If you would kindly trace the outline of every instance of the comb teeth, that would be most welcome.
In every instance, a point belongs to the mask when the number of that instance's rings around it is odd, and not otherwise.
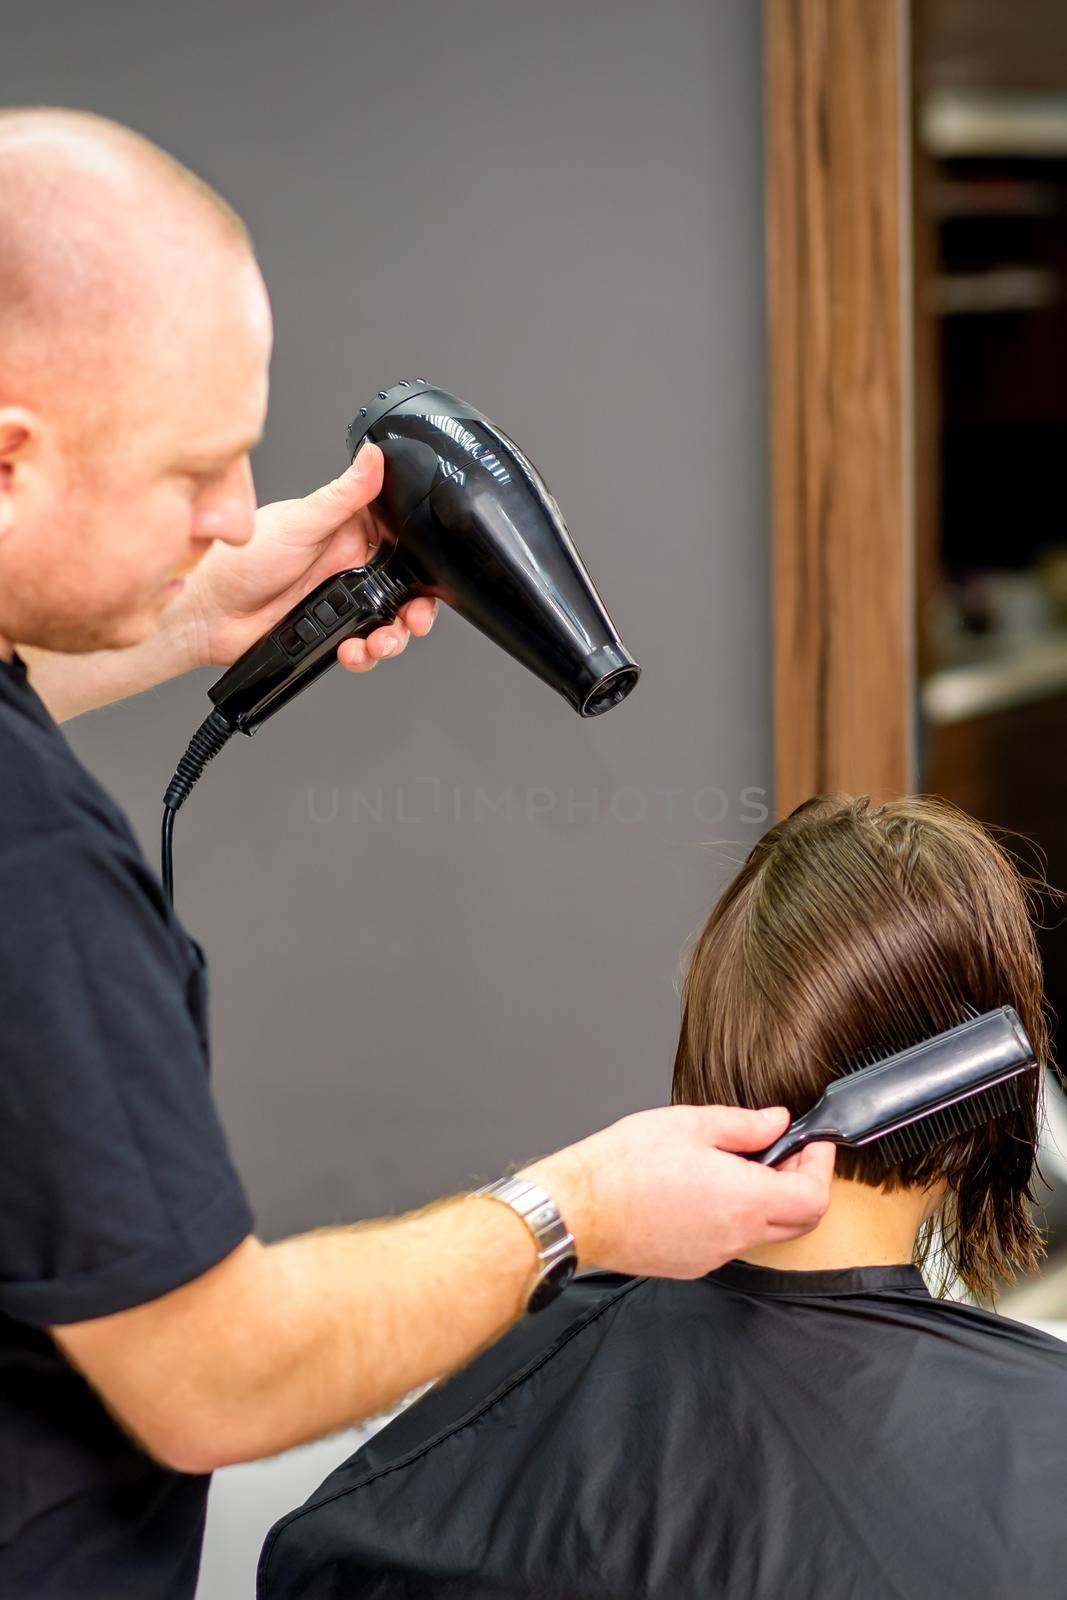
[[[877,1148],[889,1164],[924,1155],[939,1145],[1000,1115],[1009,1114],[1020,1106],[1021,1079],[1027,1074],[1019,1073],[1012,1077],[942,1109],[924,1116],[888,1134],[870,1141],[868,1148]]]
[[[885,1047],[879,1048],[871,1046],[867,1048],[856,1057],[843,1065],[840,1070],[840,1075],[844,1076],[893,1057],[900,1053],[901,1047]],[[977,1020],[981,1014],[971,1003],[962,1003],[956,1023],[951,1026],[958,1026],[968,1021]]]
[[[857,1057],[846,1063],[841,1070],[842,1075],[855,1072],[885,1059],[889,1059],[895,1052],[889,1049],[879,1050],[872,1048],[868,1048]]]

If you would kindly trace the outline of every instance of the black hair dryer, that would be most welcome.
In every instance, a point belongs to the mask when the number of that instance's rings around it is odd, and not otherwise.
[[[511,439],[471,405],[421,380],[403,380],[361,409],[347,432],[352,457],[367,438],[385,453],[383,490],[367,510],[373,526],[373,557],[367,566],[340,572],[313,591],[229,668],[208,692],[215,708],[192,739],[165,797],[163,878],[171,892],[170,839],[174,816],[208,761],[236,730],[249,734],[334,664],[339,643],[393,621],[399,607],[419,594],[440,598],[563,696],[582,717],[594,717],[627,698],[641,671],[624,646],[571,540],[557,504],[536,469]]]
[[[385,457],[383,490],[369,508],[378,545],[370,565],[341,573],[312,592],[262,640],[243,655],[209,691],[210,698],[235,729],[249,733],[334,663],[337,646],[346,638],[365,635],[393,619],[398,608],[416,595],[429,595],[444,601],[557,691],[584,717],[594,716],[623,700],[637,682],[640,669],[625,649],[575,549],[552,494],[518,447],[480,412],[449,393],[418,380],[401,382],[361,409],[347,433],[352,458],[367,438],[381,448]]]

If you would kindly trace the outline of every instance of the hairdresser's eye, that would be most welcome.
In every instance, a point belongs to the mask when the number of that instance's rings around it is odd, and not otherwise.
[[[211,475],[189,470],[180,470],[172,474],[172,479],[178,489],[193,498],[212,482]]]
[[[176,475],[187,483],[197,486],[211,485],[224,479],[230,474],[241,457],[235,456],[224,460],[184,465],[178,468]]]

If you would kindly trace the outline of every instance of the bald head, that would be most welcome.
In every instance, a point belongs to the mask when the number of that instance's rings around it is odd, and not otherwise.
[[[97,406],[109,398],[107,386],[125,380],[134,354],[143,361],[161,341],[177,336],[191,296],[209,290],[212,278],[252,256],[249,235],[234,211],[205,183],[170,156],[133,131],[93,114],[62,110],[0,110],[0,402],[55,403],[65,395],[83,408],[83,383],[92,382]]]
[[[74,650],[135,642],[151,633],[173,591],[172,574],[186,569],[218,537],[241,543],[250,536],[255,503],[249,459],[265,417],[271,336],[269,301],[246,231],[234,212],[200,179],[136,133],[88,113],[37,109],[0,112],[0,639]]]

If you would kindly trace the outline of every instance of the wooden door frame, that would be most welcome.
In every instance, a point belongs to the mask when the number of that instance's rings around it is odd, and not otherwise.
[[[767,292],[771,375],[772,545],[776,807],[779,816],[813,793],[841,790],[887,796],[910,790],[915,778],[913,335],[911,215],[910,7],[907,0],[764,0]]]

